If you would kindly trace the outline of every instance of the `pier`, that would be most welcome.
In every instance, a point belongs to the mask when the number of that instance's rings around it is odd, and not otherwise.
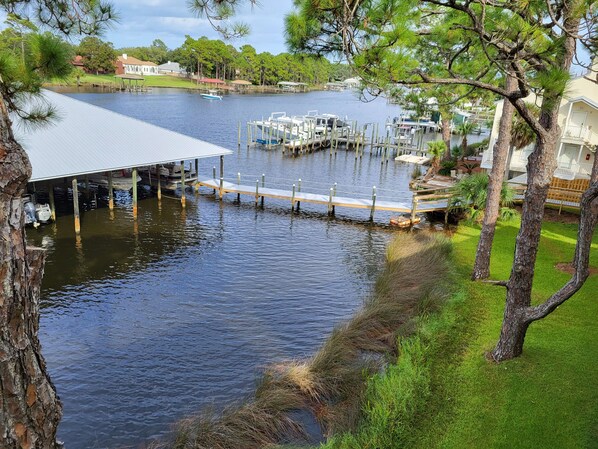
[[[283,155],[287,154],[295,157],[321,150],[329,150],[330,154],[334,154],[340,149],[355,151],[355,158],[362,157],[365,151],[369,150],[370,154],[382,155],[385,161],[400,155],[409,154],[420,156],[427,156],[427,151],[424,147],[423,135],[432,129],[430,123],[402,122],[387,122],[381,132],[379,123],[366,123],[360,126],[357,121],[345,123],[341,126],[336,125],[342,121],[335,119],[332,126],[323,126],[316,124],[317,116],[289,117],[283,112],[274,112],[270,118],[246,122],[246,145],[248,149],[253,146],[267,149],[281,150]],[[241,148],[241,122],[238,122],[238,147]]]
[[[329,215],[333,215],[337,207],[356,209],[365,209],[370,210],[370,220],[373,220],[375,211],[387,211],[410,215],[413,220],[418,213],[441,212],[448,214],[449,208],[448,201],[452,194],[426,190],[420,193],[414,192],[411,202],[392,201],[385,199],[378,200],[378,193],[376,187],[372,187],[372,193],[370,198],[365,198],[357,192],[352,195],[346,191],[341,195],[337,195],[337,184],[332,185],[328,191],[318,193],[301,191],[301,178],[288,189],[276,187],[265,187],[265,176],[256,179],[255,184],[241,184],[239,173],[236,182],[227,181],[223,178],[212,178],[197,181],[197,187],[204,187],[210,189],[222,199],[225,194],[229,193],[236,194],[240,200],[241,195],[250,197],[254,200],[256,205],[264,203],[264,198],[269,198],[289,201],[292,210],[301,203],[311,203],[326,206]]]

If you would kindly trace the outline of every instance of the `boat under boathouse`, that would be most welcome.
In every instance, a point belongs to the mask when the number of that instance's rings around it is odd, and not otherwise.
[[[184,189],[185,181],[184,161],[195,161],[196,175],[200,158],[220,157],[220,165],[223,170],[223,157],[233,152],[222,147],[175,132],[44,89],[42,99],[33,100],[29,108],[35,108],[41,102],[54,108],[58,117],[56,122],[32,130],[15,119],[15,136],[27,152],[32,166],[32,176],[30,180],[37,187],[47,188],[52,215],[55,219],[54,187],[58,185],[72,186],[75,233],[80,233],[78,194],[78,183],[93,174],[106,174],[110,209],[114,207],[113,194],[113,171],[132,170],[132,179],[136,180],[138,167],[156,167],[166,164],[181,164],[181,185]],[[132,181],[133,217],[137,219],[137,183]],[[160,198],[160,175],[158,174],[158,198]],[[185,207],[185,194],[181,198],[181,204]]]

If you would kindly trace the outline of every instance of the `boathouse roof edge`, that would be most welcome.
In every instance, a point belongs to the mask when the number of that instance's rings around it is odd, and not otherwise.
[[[28,128],[15,119],[15,136],[27,152],[32,166],[31,182],[77,176],[94,173],[119,170],[178,161],[228,155],[231,151],[216,145],[185,135],[50,91],[44,90],[45,103],[55,108],[58,118],[57,122],[38,128]],[[30,107],[35,107],[38,103],[32,103]]]

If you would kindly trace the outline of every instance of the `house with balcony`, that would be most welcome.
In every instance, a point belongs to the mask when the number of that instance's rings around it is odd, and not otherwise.
[[[598,85],[595,71],[571,80],[561,104],[559,115],[559,125],[562,131],[557,147],[557,168],[554,174],[552,185],[554,189],[566,191],[583,191],[587,189],[592,168],[598,145]],[[534,149],[535,143],[524,148],[518,149],[513,149],[510,159],[509,172],[509,179],[514,183],[525,184],[527,180],[526,173],[527,159]],[[498,137],[498,128],[503,105],[501,100],[497,105],[489,146],[483,154],[481,167],[487,169],[492,168],[492,150]],[[526,101],[533,102],[533,98],[527,98]],[[594,69],[598,68],[596,64]]]

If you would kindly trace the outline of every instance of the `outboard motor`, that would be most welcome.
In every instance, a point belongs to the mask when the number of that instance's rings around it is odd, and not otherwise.
[[[24,205],[25,222],[26,226],[28,224],[32,224],[34,225],[38,224],[36,216],[36,208],[34,203],[30,201],[27,201]]]
[[[52,213],[49,205],[47,204],[37,204],[35,207],[36,211],[36,215],[37,221],[41,222],[42,223],[47,223],[51,220],[52,216]]]

